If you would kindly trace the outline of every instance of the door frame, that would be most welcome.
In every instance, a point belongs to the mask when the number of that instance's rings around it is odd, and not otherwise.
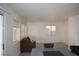
[[[3,32],[2,37],[2,46],[3,51],[2,55],[3,53],[2,57],[4,54],[4,15],[3,11],[0,10],[0,15],[3,16],[2,23],[2,34]]]

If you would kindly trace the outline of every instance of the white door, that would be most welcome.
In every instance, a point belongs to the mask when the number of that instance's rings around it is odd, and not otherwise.
[[[0,56],[4,55],[3,54],[3,17],[4,16],[0,15]]]

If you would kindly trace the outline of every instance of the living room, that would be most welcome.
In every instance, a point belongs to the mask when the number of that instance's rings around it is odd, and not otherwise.
[[[79,4],[77,3],[73,4],[72,2],[71,4],[65,3],[64,4],[58,3],[52,4],[54,3],[35,3],[37,4],[29,3],[30,4],[24,3],[19,3],[21,4],[15,3],[4,3],[0,4],[0,12],[1,14],[4,18],[4,28],[6,28],[2,31],[4,31],[4,49],[5,47],[3,54],[5,56],[19,56],[17,55],[23,56],[21,55],[29,56],[33,56],[37,55],[38,56],[42,56],[43,54],[44,48],[46,52],[47,51],[60,51],[63,52],[57,55],[64,56],[62,55],[68,56],[72,56],[79,55],[79,50],[76,51],[78,52],[70,52],[74,49],[78,49],[79,42],[78,41],[79,36],[77,35],[79,35],[78,31],[79,27],[78,28],[79,19],[78,21],[79,17]],[[26,40],[30,40],[28,44],[26,43],[21,45],[21,40],[25,39],[24,40],[26,41],[23,42],[27,42]],[[30,47],[31,48],[30,52],[31,51],[30,55],[26,55],[30,53],[29,52],[28,50],[26,53],[26,50]],[[54,55],[49,55],[53,53],[51,53],[48,55],[52,56]],[[21,48],[23,49],[25,50],[21,50]],[[28,36],[29,38],[29,39],[27,38]],[[30,46],[28,46],[29,43]],[[76,46],[76,48],[73,47]],[[55,53],[54,57],[56,55]],[[72,46],[71,48],[69,47]],[[23,53],[20,52],[22,51]],[[8,36],[7,34],[8,32]],[[57,53],[59,52],[55,52]],[[10,43],[7,43],[8,42]],[[25,48],[22,48],[23,47]]]

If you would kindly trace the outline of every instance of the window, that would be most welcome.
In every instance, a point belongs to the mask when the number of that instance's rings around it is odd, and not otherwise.
[[[20,28],[13,27],[13,41],[15,42],[20,40]]]
[[[56,30],[56,26],[46,26],[46,30],[47,29],[50,31],[55,32]]]
[[[53,36],[56,34],[56,26],[51,25],[53,26],[49,25],[47,25],[46,27],[48,35],[52,37]]]
[[[19,20],[18,22],[15,18],[12,23],[13,36],[13,41],[15,45],[16,43],[16,42],[20,41],[20,25]]]

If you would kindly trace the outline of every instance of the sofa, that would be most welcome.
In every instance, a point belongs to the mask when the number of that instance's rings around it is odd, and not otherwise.
[[[75,53],[75,54],[79,55],[79,46],[76,46],[72,45],[71,47],[70,45],[71,52]]]
[[[20,49],[21,53],[26,52],[31,52],[33,47],[34,49],[36,46],[36,42],[32,40],[28,37],[23,38],[20,42]]]

